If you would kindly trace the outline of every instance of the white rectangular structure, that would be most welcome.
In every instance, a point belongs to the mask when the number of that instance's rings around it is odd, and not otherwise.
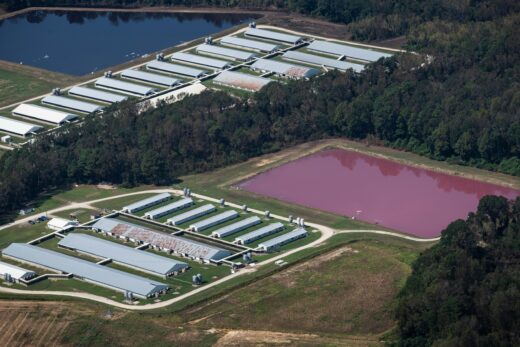
[[[269,59],[257,59],[250,67],[254,70],[258,70],[264,72],[272,72],[282,76],[294,79],[310,78],[320,73],[320,71],[316,69],[287,63]]]
[[[276,233],[284,229],[284,225],[278,221],[277,223],[273,223],[261,228],[235,238],[234,242],[243,245],[248,244],[268,236]]]
[[[7,280],[6,275],[10,276],[13,280],[17,281],[24,280],[28,280],[35,277],[36,273],[33,271],[27,270],[17,266],[7,263],[0,261],[0,276],[6,280]]]
[[[282,58],[294,61],[303,62],[309,64],[342,70],[345,71],[352,68],[355,72],[360,72],[364,69],[364,65],[334,59],[301,52],[297,51],[288,51],[283,54]]]
[[[302,42],[303,38],[299,36],[281,33],[269,30],[260,29],[254,28],[249,28],[245,33],[246,36],[255,37],[263,39],[272,40],[294,45]]]
[[[234,49],[226,48],[221,46],[210,44],[202,44],[196,47],[197,53],[206,53],[211,55],[215,55],[230,59],[242,61],[248,61],[256,57],[254,53],[242,51]]]
[[[373,62],[383,58],[391,57],[393,54],[385,53],[365,48],[360,48],[336,43],[327,41],[314,40],[307,48],[314,51],[339,56],[344,56],[346,57],[369,62]]]
[[[47,226],[49,229],[57,231],[74,226],[78,226],[78,223],[74,221],[61,218],[53,218],[48,221]]]
[[[251,217],[247,218],[238,222],[234,223],[218,229],[212,232],[212,237],[223,238],[251,227],[261,223],[261,219],[255,215]]]
[[[145,218],[148,218],[154,220],[162,217],[173,212],[189,207],[193,204],[193,200],[190,198],[184,198],[180,200],[153,210],[145,213]]]
[[[197,65],[206,66],[218,69],[224,69],[232,65],[229,62],[217,59],[209,58],[193,54],[185,53],[182,52],[172,53],[171,59],[181,61],[189,64],[193,64]]]
[[[155,61],[150,62],[146,65],[147,69],[159,71],[188,77],[199,78],[203,76],[209,72],[191,67],[187,67],[187,66],[160,61],[155,60]]]
[[[166,292],[169,287],[165,284],[104,266],[100,265],[81,259],[50,250],[27,244],[13,243],[1,252],[5,255],[16,260],[31,264],[56,271],[70,274],[79,279],[105,287],[124,293],[130,292],[139,297],[143,298],[147,298],[160,293]]]
[[[127,99],[128,97],[120,95],[95,89],[81,86],[75,86],[68,90],[69,95],[86,98],[99,101],[108,103],[112,103],[121,102]]]
[[[117,79],[111,78],[103,77],[98,79],[95,83],[96,87],[101,88],[113,90],[136,96],[146,96],[156,93],[157,89],[152,87],[126,82]]]
[[[226,70],[221,72],[220,74],[213,79],[214,83],[232,87],[249,91],[258,91],[268,84],[274,81],[273,80],[266,78],[238,72]]]
[[[167,223],[173,225],[179,225],[200,217],[210,213],[216,210],[215,206],[211,204],[208,204],[183,213],[172,217],[167,220]]]
[[[71,109],[79,112],[88,113],[88,114],[98,112],[102,110],[103,106],[73,99],[61,96],[52,95],[45,97],[41,100],[42,103],[68,109]]]
[[[49,123],[60,125],[66,122],[70,122],[78,118],[78,116],[73,114],[68,113],[52,109],[31,104],[19,104],[12,112],[13,115],[25,117],[30,118]]]
[[[59,241],[58,245],[62,247],[91,255],[103,259],[112,259],[113,262],[155,275],[165,277],[177,274],[185,271],[189,268],[188,264],[148,252],[123,245],[114,242],[101,239],[97,237],[78,233],[69,233],[66,237]]]
[[[145,82],[159,85],[169,87],[175,86],[175,85],[179,84],[179,80],[171,77],[142,71],[138,70],[128,69],[121,72],[121,77],[131,79],[137,80]]]
[[[29,123],[23,122],[0,116],[0,131],[6,132],[17,135],[25,137],[29,135],[35,134],[36,132],[41,131],[43,127]]]
[[[263,242],[259,244],[259,248],[266,252],[270,252],[277,249],[282,246],[298,239],[303,238],[307,236],[307,231],[302,228],[298,228],[290,232],[274,238]]]
[[[227,211],[223,212],[214,216],[195,223],[190,225],[190,229],[196,232],[202,231],[204,230],[220,224],[238,217],[240,215],[236,211],[232,210]]]
[[[226,45],[248,49],[256,51],[270,53],[276,51],[281,47],[279,45],[258,41],[252,40],[236,37],[230,36],[226,36],[220,40],[220,44]]]
[[[169,200],[172,196],[168,193],[161,193],[145,199],[141,200],[129,205],[122,207],[122,211],[129,213],[134,213],[147,208],[150,207],[154,206],[162,202]]]

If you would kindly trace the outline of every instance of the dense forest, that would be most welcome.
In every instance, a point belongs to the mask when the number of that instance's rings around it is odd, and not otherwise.
[[[520,10],[520,2],[515,0],[478,0],[472,1],[450,0],[396,0],[392,1],[378,0],[230,0],[24,0],[3,0],[2,4],[6,10],[11,11],[33,6],[65,6],[126,8],[148,6],[174,6],[238,8],[258,10],[288,10],[308,15],[323,17],[328,20],[347,24],[355,39],[370,40],[386,38],[405,34],[412,28],[426,21],[441,20],[463,22],[491,20]]]
[[[520,198],[510,203],[504,198],[487,196],[481,200],[477,212],[470,215],[466,221],[458,220],[449,225],[442,235],[440,242],[423,253],[413,267],[413,271],[400,294],[397,315],[401,339],[399,346],[520,346],[520,264],[518,260],[520,256]]]

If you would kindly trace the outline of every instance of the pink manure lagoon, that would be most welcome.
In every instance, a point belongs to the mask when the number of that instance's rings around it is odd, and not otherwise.
[[[500,195],[512,199],[520,195],[520,190],[511,189],[491,184],[404,165],[395,162],[345,150],[331,149],[311,155],[267,171],[239,184],[242,189],[269,197],[358,219],[424,238],[438,237],[442,230],[454,220],[467,217],[468,213],[476,210],[480,198],[486,195]]]

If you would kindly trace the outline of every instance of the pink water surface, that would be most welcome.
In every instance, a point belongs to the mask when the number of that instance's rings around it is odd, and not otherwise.
[[[270,170],[240,184],[242,189],[263,195],[298,204],[355,218],[425,238],[436,237],[451,222],[459,218],[466,218],[468,213],[476,210],[480,198],[488,194],[499,195],[512,199],[520,195],[520,191],[495,185],[403,165],[398,163],[345,150],[333,149],[320,152]]]

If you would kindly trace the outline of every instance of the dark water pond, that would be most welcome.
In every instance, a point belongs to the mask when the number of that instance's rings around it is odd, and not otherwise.
[[[83,75],[125,62],[144,55],[194,39],[215,33],[253,19],[250,14],[234,14],[164,13],[108,12],[57,11],[34,11],[0,21],[0,59],[75,75]]]
[[[275,168],[240,184],[240,187],[248,191],[290,202],[347,216],[353,216],[358,219],[385,226],[424,238],[436,237],[451,222],[459,218],[466,218],[469,212],[476,210],[480,198],[487,194],[501,195],[511,199],[520,195],[520,191],[486,183],[403,165],[392,161],[377,158],[349,151],[333,149],[324,151]]]

